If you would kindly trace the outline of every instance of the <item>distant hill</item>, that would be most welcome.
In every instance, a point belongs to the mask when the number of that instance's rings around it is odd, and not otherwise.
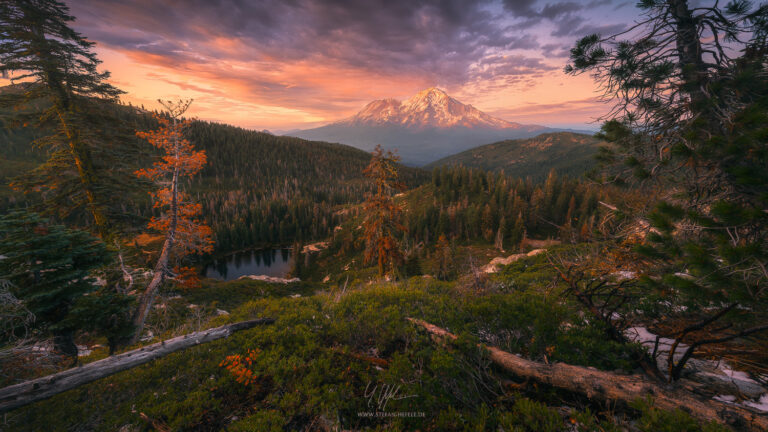
[[[461,165],[492,171],[503,171],[507,174],[518,177],[525,177],[529,176],[535,180],[545,177],[550,170],[555,169],[560,175],[578,176],[594,166],[594,156],[602,141],[589,135],[570,132],[555,132],[541,134],[532,138],[507,140],[481,146],[444,158],[429,164],[424,168],[432,168],[449,165]]]
[[[439,89],[433,87],[422,91],[403,102],[393,99],[374,100],[352,117],[318,128],[288,132],[287,135],[308,139],[344,143],[370,152],[378,143],[388,149],[397,149],[405,164],[420,166],[457,152],[463,151],[482,144],[503,139],[531,137],[553,129],[538,125],[528,125],[511,122],[493,117],[472,106],[460,102]]]

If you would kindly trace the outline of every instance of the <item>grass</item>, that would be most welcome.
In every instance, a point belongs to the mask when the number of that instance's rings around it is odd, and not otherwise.
[[[575,308],[548,286],[549,272],[538,256],[517,263],[487,282],[512,288],[472,290],[458,282],[442,282],[419,276],[393,283],[366,282],[361,269],[344,294],[324,283],[271,284],[250,280],[225,282],[205,280],[201,288],[180,293],[173,329],[188,324],[194,319],[189,303],[208,310],[227,309],[229,315],[205,315],[203,328],[258,317],[274,317],[277,323],[240,332],[227,338],[188,349],[10,413],[3,427],[21,431],[149,430],[141,415],[174,430],[217,430],[246,431],[318,430],[320,422],[357,430],[402,430],[447,431],[472,430],[559,431],[575,425],[580,430],[617,430],[614,423],[624,421],[583,399],[545,387],[529,385],[515,391],[501,384],[515,379],[492,366],[476,342],[485,342],[537,360],[548,354],[549,359],[613,370],[632,370],[628,348],[604,342],[599,331],[580,319]],[[412,397],[389,401],[384,411],[417,413],[420,417],[362,418],[359,413],[377,411],[376,400],[369,399],[371,386],[398,388],[399,394]],[[258,352],[249,368],[257,379],[246,387],[219,364],[230,355],[244,354],[250,349]],[[442,347],[404,318],[419,317],[460,335],[457,343]],[[668,418],[649,408],[640,408],[640,420],[648,424],[698,424],[680,412]],[[156,311],[152,319],[157,321],[161,313]],[[165,298],[174,296],[170,289]]]

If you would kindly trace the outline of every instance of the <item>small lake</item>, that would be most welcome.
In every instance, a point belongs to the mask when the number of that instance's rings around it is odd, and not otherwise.
[[[263,275],[275,277],[285,277],[291,269],[293,264],[292,253],[291,249],[262,249],[252,251],[240,252],[223,257],[207,264],[203,270],[203,274],[207,277],[220,280],[234,280],[246,275]]]

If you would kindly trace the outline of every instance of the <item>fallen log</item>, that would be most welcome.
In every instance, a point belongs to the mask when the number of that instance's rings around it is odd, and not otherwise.
[[[0,389],[0,413],[6,412],[55,395],[130,368],[135,367],[180,350],[229,336],[234,332],[251,328],[261,324],[273,324],[275,319],[267,318],[258,319],[230,324],[177,337],[113,356],[81,366],[50,375],[17,384]]]
[[[710,399],[704,400],[691,393],[673,385],[661,385],[644,376],[634,375],[622,375],[590,368],[559,363],[546,364],[529,360],[491,346],[482,345],[488,352],[493,363],[517,376],[583,395],[601,401],[618,401],[626,403],[649,396],[654,399],[654,406],[660,409],[669,411],[679,408],[701,421],[714,421],[743,430],[768,431],[768,416],[748,408],[729,404]],[[439,327],[419,319],[407,318],[411,322],[424,328],[435,338],[442,342],[446,340],[456,340],[457,336]]]
[[[347,352],[338,347],[333,347],[335,348],[331,348],[331,351],[337,354],[345,356],[370,363],[376,366],[383,367],[388,367],[389,363],[388,360],[376,357],[360,354],[353,352]]]

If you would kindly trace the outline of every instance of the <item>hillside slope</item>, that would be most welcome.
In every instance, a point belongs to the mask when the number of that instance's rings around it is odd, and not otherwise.
[[[372,157],[369,153],[349,146],[274,135],[217,123],[194,121],[187,132],[187,138],[198,148],[206,151],[208,162],[199,175],[191,181],[188,191],[203,205],[204,217],[215,231],[218,252],[274,244],[283,244],[327,236],[338,221],[337,206],[361,201],[368,189],[362,171]],[[34,204],[37,198],[12,190],[7,184],[15,177],[31,170],[47,158],[45,151],[32,145],[32,139],[46,134],[30,127],[12,129],[8,113],[0,113],[0,210],[13,206]],[[135,130],[150,130],[157,126],[147,111],[124,105],[108,104],[103,107],[117,123],[123,124],[130,135]],[[153,211],[146,193],[137,190],[136,197],[122,196],[122,211],[129,215],[133,229],[142,230]],[[149,165],[155,152],[148,144],[131,135],[127,139],[136,141],[137,155],[126,162],[136,169]],[[410,187],[428,180],[428,173],[419,169],[403,167],[400,175]]]
[[[432,168],[450,165],[462,165],[492,171],[503,171],[507,174],[517,177],[530,177],[543,180],[552,168],[561,175],[578,176],[594,166],[594,156],[602,141],[589,135],[570,132],[555,132],[541,134],[533,138],[509,140],[492,143],[449,156],[429,164],[425,168]]]

